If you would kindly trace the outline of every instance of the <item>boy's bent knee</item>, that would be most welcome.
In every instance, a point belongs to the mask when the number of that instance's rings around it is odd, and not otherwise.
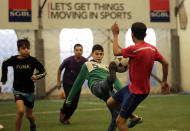
[[[120,103],[116,101],[113,97],[109,97],[108,101],[107,99],[107,104],[108,106],[116,108],[116,107],[120,106]]]
[[[19,116],[23,116],[24,114],[24,110],[18,110],[17,113]]]

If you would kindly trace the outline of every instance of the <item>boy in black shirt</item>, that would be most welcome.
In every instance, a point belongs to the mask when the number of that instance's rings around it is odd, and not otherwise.
[[[26,116],[30,123],[30,131],[36,131],[36,125],[34,117],[32,113],[33,112],[34,102],[34,82],[35,82],[39,79],[43,78],[46,74],[46,72],[42,64],[35,58],[31,56],[30,55],[30,42],[26,39],[22,39],[17,41],[17,43],[18,51],[20,55],[13,56],[5,60],[4,61],[2,65],[2,76],[1,81],[4,85],[6,83],[7,79],[8,66],[12,66],[14,71],[14,74],[13,91],[18,111],[17,112],[15,122],[15,131],[20,131],[22,122],[22,118],[24,114],[24,110],[25,110]],[[34,74],[34,69],[38,69],[38,73]],[[26,106],[26,109],[24,109],[24,106]]]

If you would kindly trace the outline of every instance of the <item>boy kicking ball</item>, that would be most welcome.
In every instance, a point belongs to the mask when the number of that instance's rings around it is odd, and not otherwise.
[[[67,106],[70,106],[70,104],[73,100],[77,93],[81,89],[83,84],[85,80],[88,80],[88,86],[90,89],[92,94],[104,101],[106,104],[106,102],[110,96],[111,97],[114,93],[113,89],[114,87],[117,91],[118,90],[122,89],[123,86],[122,85],[118,78],[116,76],[117,65],[113,62],[110,63],[109,66],[106,65],[102,63],[102,60],[104,56],[104,50],[102,46],[97,44],[93,46],[91,55],[93,59],[94,60],[89,61],[84,63],[80,72],[76,79],[70,92],[66,100]],[[107,130],[108,131],[115,131],[117,127],[116,123],[116,119],[118,115],[118,112],[112,108],[111,108],[108,106],[107,106],[109,110],[112,117],[111,121]],[[141,118],[138,117],[132,114],[131,114],[130,118],[132,119],[130,124],[134,124],[129,126],[136,126],[134,125],[140,123]]]

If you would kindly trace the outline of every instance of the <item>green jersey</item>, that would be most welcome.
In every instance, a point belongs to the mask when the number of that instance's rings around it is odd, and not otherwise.
[[[92,85],[96,82],[103,81],[107,79],[107,77],[109,74],[108,66],[105,65],[101,63],[98,63],[94,61],[87,61],[89,62],[85,62],[85,65],[84,63],[79,74],[77,77],[67,98],[67,101],[68,103],[72,101],[77,93],[81,88],[85,80],[88,80],[88,86],[91,90]],[[122,86],[121,82],[120,82],[117,77],[114,83],[113,82],[113,87],[117,90],[118,90],[123,87]]]

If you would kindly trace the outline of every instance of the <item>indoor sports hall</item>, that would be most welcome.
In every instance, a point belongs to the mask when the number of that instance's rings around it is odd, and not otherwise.
[[[117,23],[119,27],[118,45],[119,49],[126,48],[135,45],[131,27],[134,22],[143,22],[147,26],[145,41],[156,48],[168,62],[168,70],[167,81],[171,91],[164,96],[161,91],[163,74],[162,65],[156,61],[153,66],[149,81],[150,87],[150,94],[136,109],[134,113],[143,118],[143,122],[136,125],[132,128],[129,128],[130,131],[190,131],[190,80],[189,82],[190,74],[190,50],[190,20],[190,0],[0,0],[0,7],[1,16],[0,25],[0,79],[3,75],[3,62],[13,56],[19,55],[17,41],[21,39],[26,39],[30,41],[30,55],[36,58],[44,67],[47,74],[43,79],[38,80],[35,84],[34,94],[35,98],[35,105],[33,109],[33,113],[35,117],[37,131],[106,131],[111,120],[111,116],[105,102],[96,97],[90,91],[87,79],[82,86],[78,106],[71,118],[70,117],[71,124],[64,124],[59,121],[60,113],[60,109],[66,99],[63,83],[60,90],[57,87],[57,76],[58,70],[63,61],[67,58],[74,55],[75,48],[75,44],[80,44],[84,47],[82,56],[86,58],[90,61],[93,59],[91,55],[93,46],[97,44],[101,45],[104,49],[104,56],[101,63],[108,65],[117,58],[113,52],[114,37],[111,28],[114,23]],[[8,68],[6,85],[1,80],[0,85],[0,130],[5,131],[15,131],[15,118],[17,111],[17,107],[15,100],[13,84],[14,80],[14,69],[10,65]],[[116,75],[124,87],[131,83],[129,72],[130,65],[128,60],[126,70],[121,73],[117,71]],[[29,131],[30,124],[24,114],[22,120],[21,131]],[[64,68],[61,74],[61,81],[63,81],[62,77],[65,71]],[[35,69],[34,73],[38,72]],[[116,131],[121,131],[117,128]]]

